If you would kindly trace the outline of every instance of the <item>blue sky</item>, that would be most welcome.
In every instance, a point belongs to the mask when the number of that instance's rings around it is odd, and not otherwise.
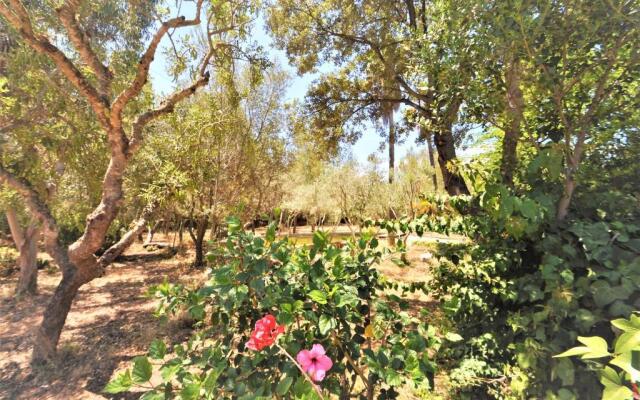
[[[271,60],[277,63],[290,72],[291,78],[291,84],[287,91],[287,101],[303,100],[309,86],[319,74],[308,74],[301,76],[297,75],[295,69],[289,65],[286,54],[273,46],[273,42],[266,30],[262,19],[259,19],[254,26],[253,37],[267,52]],[[381,161],[386,165],[387,159],[387,151],[386,147],[380,152],[380,145],[383,140],[371,126],[363,132],[360,139],[349,150],[353,158],[364,164],[370,155],[376,153]],[[156,57],[156,61],[152,64],[150,73],[154,90],[159,94],[166,94],[171,92],[176,86],[166,72],[167,66],[164,51],[171,44],[165,36]],[[424,146],[420,146],[415,143],[417,132],[413,132],[402,144],[396,145],[396,160],[400,160],[410,149],[415,152],[426,151]],[[195,13],[193,3],[183,3],[182,12],[187,18],[193,18]],[[323,71],[331,71],[332,66],[326,66]]]

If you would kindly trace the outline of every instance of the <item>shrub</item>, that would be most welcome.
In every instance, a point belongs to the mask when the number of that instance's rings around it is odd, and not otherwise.
[[[12,274],[17,268],[16,264],[19,257],[19,253],[14,249],[10,247],[0,247],[0,276],[8,276]]]
[[[463,340],[440,352],[454,363],[449,380],[460,396],[500,398],[522,398],[581,399],[598,398],[603,389],[592,369],[580,362],[552,357],[573,343],[578,336],[597,335],[613,339],[606,322],[614,318],[628,318],[640,305],[640,225],[634,212],[626,212],[618,206],[620,202],[600,203],[597,210],[580,207],[581,213],[562,224],[555,224],[553,198],[541,191],[516,194],[501,184],[487,183],[476,197],[457,198],[446,212],[431,213],[414,220],[377,222],[379,226],[403,232],[435,231],[461,233],[473,239],[469,245],[449,246],[442,254],[429,287],[442,302],[444,310]],[[637,201],[627,198],[627,209],[633,209]],[[436,209],[448,209],[434,200]],[[619,195],[611,193],[618,200]]]
[[[171,355],[162,341],[154,341],[147,357],[136,358],[132,369],[119,374],[104,390],[113,393],[127,390],[136,385],[148,388],[152,370],[159,370],[163,381],[145,394],[146,398],[168,398],[178,393],[184,398],[317,398],[307,355],[322,349],[333,364],[317,385],[324,396],[330,394],[346,398],[353,395],[369,398],[394,399],[401,390],[424,390],[432,385],[435,366],[428,353],[438,348],[439,341],[434,335],[434,329],[408,313],[409,303],[397,295],[383,295],[388,285],[375,269],[383,254],[375,237],[366,233],[341,248],[331,244],[327,233],[315,232],[311,247],[294,247],[287,239],[277,240],[275,226],[271,224],[264,239],[243,231],[237,218],[229,221],[229,236],[224,247],[210,254],[210,278],[202,287],[190,288],[164,282],[150,291],[161,301],[156,313],[162,316],[176,313],[185,308],[198,323],[190,341],[174,346]],[[308,371],[307,377],[299,369]],[[298,354],[298,365],[293,361]]]

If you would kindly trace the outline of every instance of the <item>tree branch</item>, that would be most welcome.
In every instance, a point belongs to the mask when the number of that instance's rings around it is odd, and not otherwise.
[[[123,236],[120,240],[104,252],[97,262],[100,269],[103,269],[111,263],[127,249],[132,244],[139,233],[143,231],[148,219],[153,214],[159,203],[155,200],[145,207],[142,214],[131,229],[126,233]]]
[[[14,175],[0,165],[0,181],[15,190],[24,200],[27,208],[31,214],[37,218],[42,223],[44,230],[45,247],[50,255],[61,269],[64,276],[69,277],[76,272],[76,268],[69,260],[68,254],[60,243],[58,239],[59,234],[57,224],[49,209],[45,203],[40,199],[38,194],[33,188],[29,182]]]
[[[88,65],[96,75],[99,83],[100,93],[104,98],[108,98],[109,89],[113,76],[111,72],[99,59],[91,47],[88,37],[81,28],[76,18],[77,8],[79,7],[81,0],[67,0],[64,5],[56,10],[61,21],[68,33],[68,37],[75,47],[84,63]]]
[[[108,130],[110,126],[108,117],[109,111],[106,99],[103,98],[74,64],[54,45],[49,40],[46,36],[35,33],[28,14],[22,2],[18,0],[8,0],[9,5],[4,1],[0,2],[0,13],[21,35],[29,46],[39,53],[46,55],[55,63],[58,68],[65,76],[88,101],[101,125]]]
[[[164,101],[163,105],[156,109],[148,111],[138,116],[132,127],[132,138],[127,153],[127,158],[130,158],[136,151],[142,143],[142,132],[144,127],[153,120],[165,114],[171,113],[174,109],[175,105],[182,100],[194,94],[199,87],[204,86],[208,83],[210,76],[208,72],[205,72],[204,75],[190,86],[175,93]]]
[[[139,94],[147,81],[150,66],[154,58],[157,48],[165,34],[172,28],[176,28],[188,26],[194,26],[200,24],[201,11],[204,0],[198,0],[196,15],[193,20],[186,20],[184,16],[174,18],[162,23],[161,27],[154,35],[149,45],[140,60],[134,80],[124,91],[119,94],[113,104],[111,116],[111,123],[116,130],[122,130],[122,113],[128,102]]]

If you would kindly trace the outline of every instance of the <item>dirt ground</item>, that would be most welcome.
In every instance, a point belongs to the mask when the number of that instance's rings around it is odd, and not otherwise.
[[[162,282],[165,278],[172,281],[196,279],[202,274],[189,268],[190,255],[178,255],[170,260],[140,260],[113,264],[104,276],[93,281],[81,288],[69,315],[60,340],[58,365],[34,370],[28,366],[33,337],[42,317],[42,313],[60,278],[58,270],[40,270],[38,278],[38,294],[35,298],[13,299],[16,276],[0,280],[0,399],[104,399],[101,391],[116,369],[123,367],[132,357],[144,353],[148,345],[156,335],[167,335],[177,342],[188,336],[189,330],[178,323],[163,324],[153,316],[154,300],[144,297],[149,286]],[[129,250],[127,254],[139,254],[144,257],[149,255],[139,246]]]
[[[101,391],[115,371],[125,367],[132,358],[145,352],[150,342],[156,337],[161,336],[177,344],[189,335],[189,328],[178,321],[162,323],[152,315],[155,301],[146,297],[145,293],[149,286],[162,282],[165,278],[172,282],[182,281],[187,283],[203,279],[202,272],[191,269],[189,265],[192,256],[190,251],[165,260],[144,257],[150,255],[138,244],[127,251],[127,255],[141,255],[138,260],[112,264],[106,274],[81,288],[69,315],[60,340],[58,364],[54,366],[32,370],[29,365],[32,340],[47,302],[60,278],[59,272],[54,267],[39,271],[38,282],[39,293],[36,297],[17,300],[13,297],[16,276],[0,279],[0,399],[105,399]],[[407,255],[413,266],[400,268],[388,259],[381,266],[382,272],[390,278],[404,282],[423,281],[428,277],[431,261],[421,261],[430,246],[416,242]],[[411,300],[416,311],[425,307],[437,314],[437,302],[422,293]],[[124,399],[129,397],[117,396],[112,398]]]

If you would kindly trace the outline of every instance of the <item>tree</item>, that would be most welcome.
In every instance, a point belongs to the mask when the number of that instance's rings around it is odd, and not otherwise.
[[[139,56],[137,65],[119,65],[118,50],[127,53],[132,49],[122,49],[117,41],[122,36],[110,34],[91,36],[84,27],[88,20],[99,18],[89,4],[76,0],[67,1],[55,10],[47,10],[46,17],[35,19],[32,14],[40,10],[28,8],[20,0],[2,0],[0,4],[0,14],[19,35],[22,42],[39,54],[46,57],[73,88],[68,95],[89,106],[97,124],[106,137],[109,159],[104,175],[99,203],[87,217],[83,235],[66,248],[61,244],[59,226],[49,206],[37,189],[20,171],[3,165],[0,169],[0,180],[21,195],[30,213],[37,217],[42,225],[46,250],[62,270],[62,279],[48,305],[36,337],[33,358],[34,363],[46,362],[54,356],[59,337],[73,300],[81,286],[104,273],[104,269],[136,236],[131,231],[98,258],[95,254],[103,245],[108,229],[120,210],[123,198],[123,180],[126,168],[144,140],[146,126],[155,119],[172,112],[177,103],[190,96],[209,81],[207,67],[217,48],[211,39],[214,35],[237,29],[236,9],[227,8],[225,13],[206,20],[221,24],[207,27],[209,48],[203,57],[195,79],[191,85],[170,95],[159,107],[145,111],[138,107],[129,107],[142,92],[148,79],[149,69],[159,44],[169,31],[184,27],[201,25],[204,0],[197,0],[195,17],[191,20],[181,16],[164,20],[151,37],[147,46]],[[58,43],[64,39],[66,49],[54,44],[49,35],[54,34]],[[131,14],[125,14],[129,7],[118,8],[124,15],[137,17],[134,5]],[[133,229],[142,229],[138,223]]]
[[[434,136],[446,189],[451,195],[468,193],[465,182],[452,166],[456,159],[453,128],[464,98],[464,91],[472,76],[468,40],[472,35],[471,22],[463,15],[470,14],[475,10],[448,4],[407,1],[402,4],[391,2],[370,2],[354,3],[280,0],[272,2],[269,11],[269,25],[279,47],[285,48],[290,59],[302,74],[331,61],[342,68],[322,77],[309,93],[308,102],[321,128],[332,127],[332,135],[350,140],[357,135],[348,129],[347,120],[356,126],[366,119],[381,118],[387,103],[402,104],[417,111]],[[392,79],[381,79],[388,76]]]
[[[205,264],[205,240],[206,230],[211,229],[213,239],[226,218],[233,213],[251,220],[275,206],[279,201],[278,175],[284,169],[285,145],[281,130],[283,125],[282,104],[282,94],[286,86],[286,76],[280,69],[269,69],[264,74],[247,66],[234,75],[232,80],[226,79],[225,73],[217,75],[210,89],[177,108],[176,112],[149,137],[149,145],[140,155],[139,165],[155,165],[156,181],[175,180],[176,191],[166,205],[184,221],[195,248],[194,266],[201,267]]]
[[[535,6],[528,15],[520,16],[517,22],[526,54],[535,69],[534,80],[536,87],[535,107],[539,114],[551,116],[546,122],[548,131],[537,134],[543,139],[557,141],[562,145],[564,157],[563,191],[557,206],[556,219],[562,222],[567,216],[577,183],[576,178],[580,164],[591,143],[597,142],[597,137],[626,117],[627,110],[635,110],[638,105],[637,86],[640,70],[638,66],[640,59],[640,20],[637,12],[639,5],[637,1],[603,2],[579,2],[564,3],[546,2]],[[550,137],[556,131],[556,137]]]

